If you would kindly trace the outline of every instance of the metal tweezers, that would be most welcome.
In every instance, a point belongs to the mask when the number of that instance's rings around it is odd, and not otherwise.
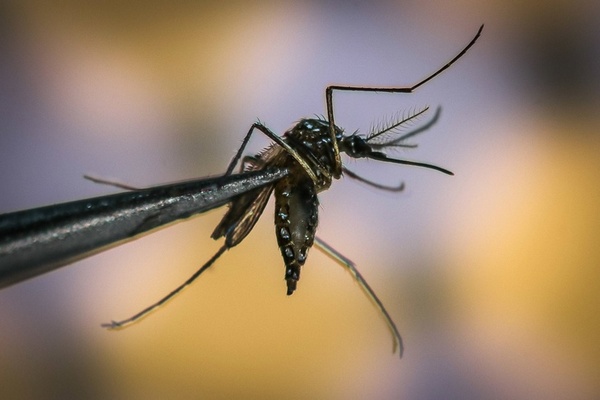
[[[60,267],[140,237],[176,221],[225,205],[238,195],[275,182],[289,174],[288,170],[275,168],[232,175],[205,178],[153,187],[10,213],[0,215],[0,288],[49,272]]]

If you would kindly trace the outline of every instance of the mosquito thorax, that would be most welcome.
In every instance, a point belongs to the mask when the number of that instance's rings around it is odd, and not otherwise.
[[[335,176],[336,166],[336,149],[332,142],[329,127],[329,122],[323,119],[313,118],[315,119],[303,119],[283,134],[289,145],[308,163],[317,178],[322,179],[317,186],[317,191],[321,191],[327,189],[331,184],[331,177]],[[343,131],[339,127],[335,126],[336,141],[339,143],[343,136]]]

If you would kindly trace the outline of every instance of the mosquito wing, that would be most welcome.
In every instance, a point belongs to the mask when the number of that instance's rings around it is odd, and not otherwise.
[[[274,187],[272,185],[257,189],[240,196],[231,202],[229,209],[211,235],[214,240],[224,236],[226,237],[226,244],[228,248],[234,247],[242,241],[253,228],[258,219],[262,214]]]

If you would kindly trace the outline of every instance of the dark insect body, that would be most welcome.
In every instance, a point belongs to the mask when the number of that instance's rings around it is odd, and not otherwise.
[[[285,279],[287,283],[287,294],[291,295],[294,291],[309,250],[313,244],[318,222],[318,193],[330,187],[332,180],[334,158],[327,120],[303,119],[284,134],[283,139],[310,167],[318,182],[313,181],[304,168],[284,148],[273,144],[255,157],[245,157],[242,164],[242,170],[254,170],[269,167],[288,167],[290,173],[274,185],[256,190],[233,201],[228,212],[211,236],[215,239],[225,236],[227,246],[232,247],[239,243],[250,231],[260,216],[272,192],[275,192],[275,223],[277,240],[286,266]],[[336,128],[336,140],[342,141],[342,131]],[[267,130],[264,126],[255,125],[255,128]]]
[[[340,152],[354,158],[368,158],[381,161],[429,168],[451,175],[450,171],[431,164],[391,158],[380,150],[396,147],[416,147],[404,142],[409,138],[425,130],[436,122],[440,111],[426,124],[407,133],[400,134],[398,130],[425,113],[429,108],[422,109],[365,136],[357,134],[346,135],[334,122],[332,94],[334,90],[341,91],[410,93],[445,70],[463,55],[476,41],[482,32],[482,25],[474,38],[461,52],[445,65],[415,85],[408,87],[368,87],[332,85],[326,88],[327,119],[302,119],[282,136],[278,136],[261,123],[253,124],[224,175],[232,174],[253,132],[257,129],[273,140],[273,144],[257,155],[243,157],[241,165],[242,171],[258,170],[269,167],[281,167],[289,169],[289,174],[272,185],[257,189],[239,196],[230,203],[229,209],[212,234],[213,239],[225,238],[225,242],[215,255],[184,283],[158,302],[126,320],[103,325],[111,329],[121,328],[139,320],[165,303],[179,293],[215,262],[224,252],[240,243],[250,232],[261,215],[273,192],[275,199],[275,225],[277,241],[285,264],[285,276],[288,296],[295,292],[309,249],[315,244],[349,271],[383,316],[393,336],[394,350],[398,347],[401,356],[403,348],[399,331],[381,302],[350,260],[315,236],[318,223],[318,193],[329,188],[333,179],[339,179],[343,173],[350,177],[384,190],[401,191],[404,186],[390,187],[369,181],[350,171],[342,165]]]

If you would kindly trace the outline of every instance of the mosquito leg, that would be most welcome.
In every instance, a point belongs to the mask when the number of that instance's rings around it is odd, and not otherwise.
[[[315,184],[318,185],[320,184],[320,180],[319,180],[310,166],[298,153],[298,152],[291,147],[279,136],[275,134],[266,127],[259,123],[255,123],[252,127],[260,130],[271,139],[275,141],[279,145],[293,157],[303,168]],[[326,170],[321,173],[327,174]]]
[[[344,167],[342,169],[344,174],[353,179],[355,179],[378,189],[394,192],[399,192],[404,190],[404,183],[402,182],[397,186],[389,186],[377,183],[369,180],[360,176]]]
[[[357,269],[354,263],[329,245],[319,238],[315,237],[314,245],[346,269],[359,284],[361,288],[372,302],[373,302],[383,317],[393,337],[393,353],[399,348],[399,354],[402,358],[403,350],[403,344],[401,336],[396,326],[382,303]]]
[[[260,122],[255,122],[250,128],[248,132],[245,136],[240,147],[231,161],[226,171],[225,175],[229,175],[232,173],[241,157],[255,129],[258,129],[262,132],[268,137],[280,144],[281,138]],[[257,158],[251,156],[247,156],[242,159],[242,169],[246,162],[251,162]]]
[[[327,114],[332,142],[336,148],[335,157],[336,168],[333,176],[341,174],[341,159],[335,138],[335,128],[333,104],[332,96],[334,90],[343,91],[377,92],[396,93],[411,93],[419,87],[431,80],[448,68],[465,54],[475,43],[481,34],[484,26],[482,24],[475,36],[456,56],[443,66],[433,73],[424,79],[413,85],[408,87],[370,87],[346,85],[332,85],[327,87],[325,92],[326,98],[326,102]]]
[[[447,63],[436,71],[412,86],[404,87],[369,87],[346,85],[332,85],[327,87],[326,91],[328,100],[327,105],[329,106],[331,99],[331,94],[333,90],[348,91],[375,92],[400,93],[411,93],[419,87],[431,80],[448,68],[464,55],[475,43],[480,36],[484,26],[482,24],[478,31],[471,41],[453,58]]]
[[[186,281],[174,290],[157,302],[129,318],[121,321],[113,321],[110,323],[102,324],[101,326],[110,330],[116,330],[125,328],[137,322],[146,317],[151,313],[155,311],[183,291],[187,287],[193,283],[203,272],[213,265],[216,260],[227,250],[231,248],[225,243],[211,259],[210,259]],[[128,190],[138,190],[139,188],[117,182],[111,181],[106,179],[93,177],[85,174],[84,178],[96,183],[109,185]],[[262,162],[257,157],[247,156],[242,159],[242,170],[246,164],[259,164]],[[249,132],[235,158],[230,167],[235,166],[247,142],[251,132]],[[226,175],[231,175],[229,170]]]
[[[225,174],[226,176],[231,174],[235,168],[244,151],[255,128],[258,128],[258,125],[262,127],[261,131],[265,132],[266,131],[270,132],[266,135],[270,137],[277,136],[266,127],[260,123],[257,122],[252,125],[244,138],[240,147],[233,158],[230,162],[227,169]]]
[[[86,175],[82,176],[86,179],[98,184],[102,184],[111,186],[127,190],[140,190],[141,188],[122,183],[121,182],[113,181],[107,179],[95,177],[88,175]]]
[[[101,326],[110,330],[122,329],[129,326],[134,323],[139,321],[147,316],[151,313],[159,308],[180,293],[187,287],[193,283],[203,272],[213,265],[216,260],[229,248],[224,244],[211,259],[210,259],[186,281],[170,293],[157,302],[129,318],[121,321],[113,321],[110,323],[102,324]]]
[[[283,138],[277,135],[260,122],[256,122],[251,126],[235,156],[230,163],[226,172],[225,175],[230,175],[233,171],[240,158],[255,128],[259,130],[272,140],[274,141],[292,156],[303,168],[315,184],[319,185],[320,181],[315,174],[308,163],[292,148],[283,140]],[[326,174],[326,170],[321,172]]]

